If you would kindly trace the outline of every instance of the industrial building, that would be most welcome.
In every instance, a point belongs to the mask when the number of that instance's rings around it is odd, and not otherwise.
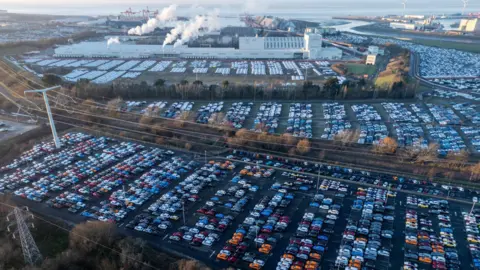
[[[384,48],[381,48],[377,46],[369,46],[368,49],[368,54],[371,55],[384,55],[385,51]]]
[[[367,55],[366,61],[366,65],[375,65],[376,61],[376,59],[377,55],[373,55],[369,54],[370,55]]]
[[[460,23],[459,30],[459,31],[475,33],[480,33],[480,19],[462,19]]]
[[[394,29],[411,30],[415,30],[416,28],[416,24],[410,23],[405,23],[391,22],[390,25],[390,27]]]
[[[342,55],[342,50],[335,48],[322,48],[322,35],[315,33],[307,33],[303,37],[239,37],[239,49],[234,48],[202,47],[195,48],[184,45],[176,47],[169,45],[164,46],[158,45],[143,45],[127,42],[107,46],[105,42],[82,42],[77,44],[61,46],[55,49],[55,57],[64,57],[113,58],[138,58],[161,57],[195,58],[208,59],[340,59]]]
[[[425,15],[404,15],[404,18],[409,19],[414,19],[423,20],[425,19]]]

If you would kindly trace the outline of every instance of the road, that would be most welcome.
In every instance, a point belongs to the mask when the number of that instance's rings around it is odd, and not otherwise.
[[[386,37],[391,38],[403,39],[407,38],[412,39],[420,39],[442,41],[457,42],[461,43],[476,44],[480,44],[480,39],[469,38],[467,37],[464,38],[435,35],[415,34],[403,32],[376,32],[366,31],[356,28],[372,24],[372,22],[358,21],[354,21],[350,20],[350,23],[345,25],[333,26],[339,31],[346,32],[356,34],[370,36]]]

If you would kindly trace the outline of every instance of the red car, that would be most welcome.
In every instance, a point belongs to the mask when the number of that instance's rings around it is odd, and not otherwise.
[[[207,211],[207,209],[203,208],[201,208],[196,211],[198,213],[205,214]]]
[[[238,258],[239,257],[234,256],[230,256],[227,261],[230,263],[232,263],[232,264],[237,262]]]

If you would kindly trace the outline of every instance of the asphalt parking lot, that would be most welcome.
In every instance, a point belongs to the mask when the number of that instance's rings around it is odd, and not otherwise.
[[[68,134],[62,137],[63,148],[59,150],[53,149],[51,143],[44,143],[27,152],[8,166],[1,168],[0,185],[3,193],[13,193],[15,201],[43,214],[60,218],[73,223],[94,219],[116,223],[121,232],[148,240],[154,245],[198,259],[216,268],[231,266],[242,268],[267,269],[318,269],[336,269],[349,251],[347,245],[352,244],[351,259],[347,259],[347,264],[352,266],[366,266],[370,269],[399,269],[406,262],[403,256],[410,247],[405,244],[407,211],[413,210],[425,214],[434,223],[440,222],[437,214],[428,212],[435,206],[407,205],[407,196],[423,199],[432,198],[439,200],[446,198],[461,200],[465,203],[451,201],[442,211],[448,211],[451,233],[462,269],[472,269],[472,259],[467,248],[465,225],[462,220],[464,213],[470,211],[469,201],[477,195],[476,191],[453,186],[440,186],[433,183],[401,177],[320,164],[308,164],[237,151],[226,156],[205,158],[188,153],[169,151],[133,143],[122,142],[106,138],[98,138],[83,134]],[[431,265],[414,260],[418,269],[430,269]],[[441,235],[441,228],[432,224],[432,234]],[[362,238],[368,239],[365,252],[360,250],[364,246]],[[376,198],[374,207],[368,197]],[[381,230],[382,236],[372,232]]]

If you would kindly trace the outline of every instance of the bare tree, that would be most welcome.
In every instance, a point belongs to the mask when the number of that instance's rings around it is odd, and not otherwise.
[[[385,137],[380,143],[373,145],[373,152],[383,154],[391,154],[395,153],[398,147],[397,141],[390,137]]]
[[[420,163],[423,164],[431,162],[434,162],[438,160],[438,148],[439,148],[438,144],[432,143],[425,149],[419,148],[411,148],[408,152],[412,157],[416,163]]]
[[[308,139],[301,139],[297,144],[296,148],[299,153],[302,154],[302,155],[307,153],[310,152],[311,147],[310,142]]]
[[[114,117],[118,116],[118,113],[120,109],[123,102],[123,99],[119,98],[117,98],[110,100],[107,104],[107,108],[109,116]]]
[[[297,138],[295,138],[292,134],[288,133],[283,133],[281,139],[282,139],[282,143],[287,145],[289,146],[296,145],[297,143]]]
[[[462,151],[456,152],[451,151],[447,154],[446,163],[448,167],[449,168],[458,170],[463,168],[468,159],[468,154],[469,153],[464,150],[460,150]]]
[[[478,163],[470,167],[469,166],[470,176],[470,181],[475,181],[479,179],[480,179],[480,162],[478,162]]]
[[[74,227],[70,233],[70,240],[69,244],[71,249],[77,250],[84,253],[88,253],[103,249],[98,249],[99,245],[111,246],[115,238],[115,225],[112,223],[97,221],[93,221],[95,222],[90,222],[79,224]]]

